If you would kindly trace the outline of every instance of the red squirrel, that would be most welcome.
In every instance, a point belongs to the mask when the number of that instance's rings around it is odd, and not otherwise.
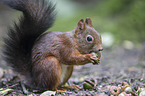
[[[67,32],[56,32],[58,31],[46,32],[47,28],[48,29],[52,26],[55,19],[55,6],[50,2],[46,2],[46,0],[0,0],[0,1],[14,9],[21,11],[24,15],[20,18],[19,23],[15,23],[13,27],[9,28],[9,32],[7,34],[8,36],[4,38],[3,56],[5,61],[7,62],[9,66],[11,66],[14,70],[15,71],[25,76],[29,83],[30,82],[36,88],[43,90],[47,89],[52,90],[57,90],[57,88],[66,83],[71,76],[73,71],[73,66],[76,65],[83,65],[89,63],[98,64],[101,56],[101,51],[103,50],[101,38],[100,34],[93,28],[92,22],[90,18],[82,19],[79,20],[75,29],[71,31]],[[95,56],[91,54],[93,52],[98,53],[99,57]]]

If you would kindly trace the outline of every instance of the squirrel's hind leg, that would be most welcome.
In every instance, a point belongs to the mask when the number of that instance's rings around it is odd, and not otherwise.
[[[40,61],[39,62],[39,63],[33,65],[32,70],[32,72],[33,80],[35,84],[39,89],[42,88],[42,90],[57,90],[58,85],[59,86],[61,74],[62,72],[62,70],[58,60],[53,56],[48,56],[50,57],[46,57],[44,60]]]

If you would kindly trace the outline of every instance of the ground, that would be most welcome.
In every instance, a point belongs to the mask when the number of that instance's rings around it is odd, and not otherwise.
[[[131,88],[131,92],[126,92],[128,96],[138,96],[138,92],[140,88],[145,88],[145,65],[144,63],[145,59],[141,59],[144,58],[144,52],[145,50],[139,47],[135,47],[132,49],[126,49],[121,45],[119,46],[115,46],[111,48],[107,49],[106,49],[102,52],[102,56],[101,63],[98,65],[89,64],[82,66],[75,66],[73,74],[69,81],[68,81],[70,85],[74,84],[79,86],[81,88],[78,90],[71,89],[60,91],[58,91],[56,95],[59,96],[63,96],[61,95],[68,96],[73,96],[77,95],[88,96],[94,95],[99,96],[117,95],[121,93],[116,89],[112,90],[114,88],[119,88],[119,91],[125,92],[123,91],[126,90],[122,88],[127,88],[124,86]],[[5,93],[2,95],[13,96],[28,95],[33,96],[42,94],[35,91],[38,91],[36,90],[32,90],[25,86],[22,81],[18,78],[18,76],[13,75],[11,69],[8,69],[8,70],[0,80],[0,88],[3,88],[3,90],[9,88],[14,90]],[[89,84],[89,88],[86,87],[86,84]]]

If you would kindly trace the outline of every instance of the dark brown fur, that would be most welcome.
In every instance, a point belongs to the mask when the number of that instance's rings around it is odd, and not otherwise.
[[[8,34],[8,38],[5,38],[4,42],[5,44],[3,54],[4,52],[4,58],[9,65],[13,67],[15,71],[19,72],[21,74],[26,76],[30,83],[33,83],[34,87],[43,90],[49,89],[50,90],[57,90],[57,88],[66,83],[71,76],[73,71],[73,66],[76,65],[83,65],[89,63],[98,63],[98,58],[93,56],[90,52],[98,52],[103,50],[102,46],[101,37],[99,33],[93,28],[92,22],[90,18],[86,18],[86,20],[83,19],[79,20],[75,29],[71,31],[67,32],[55,32],[57,31],[49,32],[44,32],[49,28],[50,28],[53,23],[54,19],[54,13],[53,15],[54,8],[51,3],[47,4],[44,0],[0,0],[1,1],[13,8],[19,10],[23,12],[23,16],[20,20],[20,24],[15,24],[14,28],[11,28]]]
[[[77,65],[82,65],[93,62],[99,60],[96,58],[92,59],[91,54],[88,53],[92,51],[96,52],[103,49],[102,48],[101,38],[99,34],[94,28],[90,26],[81,19],[78,23],[78,25],[76,29],[69,32],[64,32],[66,33],[60,32],[49,32],[42,35],[37,40],[33,48],[32,54],[33,58],[32,57],[33,66],[32,68],[36,71],[33,71],[33,78],[38,86],[43,85],[45,85],[46,88],[55,89],[60,85],[65,83],[70,77],[74,68],[70,66]],[[71,67],[67,67],[68,72],[67,73],[66,78],[62,79],[65,81],[61,82],[60,83],[61,76],[63,71],[61,65],[64,65],[62,64],[67,65]],[[91,35],[94,37],[94,41],[91,43],[87,43],[86,41],[86,37],[89,33]],[[50,86],[52,83],[51,79],[54,80],[55,84],[52,85],[54,86]],[[51,58],[55,58],[53,62],[51,62]],[[47,79],[42,81],[41,78],[47,78]],[[86,20],[89,19],[91,23],[91,21],[88,17]],[[52,67],[52,66],[56,66],[57,68]],[[52,72],[48,71],[51,70]],[[46,62],[41,62],[44,61]],[[45,66],[47,65],[48,67]]]

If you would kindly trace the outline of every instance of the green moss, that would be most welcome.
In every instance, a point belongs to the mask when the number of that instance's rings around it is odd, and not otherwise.
[[[79,12],[75,14],[75,16],[68,18],[68,19],[64,17],[58,17],[54,25],[50,30],[61,31],[66,32],[64,31],[69,31],[75,28],[77,24],[78,21],[82,18],[91,17],[93,22],[94,28],[100,32],[101,33],[107,32],[112,33],[115,37],[116,38],[115,41],[116,43],[120,43],[124,41],[125,40],[129,40],[135,42],[133,43],[137,43],[144,42],[145,40],[145,5],[145,0],[102,0],[92,7],[94,9],[89,8],[89,9],[84,8],[85,9],[83,10],[79,10]],[[80,8],[80,9],[84,9],[82,8]]]

